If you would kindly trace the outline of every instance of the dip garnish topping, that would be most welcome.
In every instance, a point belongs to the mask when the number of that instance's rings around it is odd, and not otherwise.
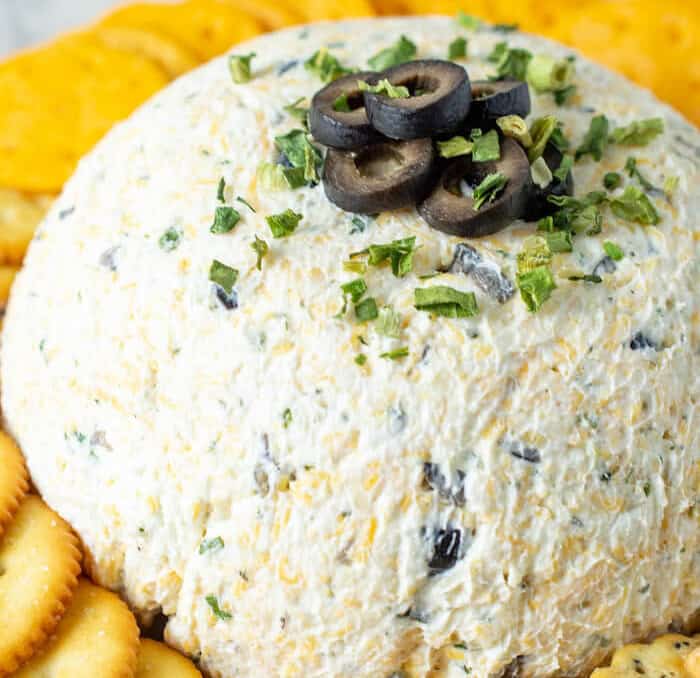
[[[217,260],[214,260],[211,265],[209,273],[209,280],[222,289],[227,295],[231,295],[234,286],[238,278],[239,271]]]
[[[319,50],[304,63],[305,68],[319,77],[322,81],[327,83],[352,72],[351,70],[342,66],[336,57],[332,56],[325,47]]]
[[[253,249],[257,256],[256,267],[258,270],[262,270],[262,261],[269,251],[269,247],[266,241],[262,239],[255,235],[255,239],[250,245],[252,249]]]
[[[436,285],[425,288],[415,288],[414,293],[414,304],[416,309],[428,312],[433,315],[454,318],[461,318],[472,317],[478,314],[479,310],[474,292],[462,292],[450,287],[441,285]]]
[[[464,59],[467,57],[467,51],[468,43],[465,37],[457,37],[449,44],[447,57],[449,60]]]
[[[210,228],[210,232],[214,234],[222,234],[230,232],[236,226],[240,219],[240,213],[232,207],[228,206],[218,206],[215,211],[214,221]]]
[[[614,261],[621,261],[624,257],[624,253],[622,249],[616,244],[610,241],[604,241],[603,248],[607,256],[608,256]]]
[[[578,162],[585,155],[590,154],[596,161],[600,161],[605,150],[608,144],[609,126],[609,121],[605,115],[596,115],[591,120],[590,125],[581,145],[577,149],[575,153],[575,158]]]
[[[256,55],[254,52],[246,55],[230,55],[228,62],[230,74],[234,83],[240,84],[249,82],[251,78],[251,64],[252,60]]]
[[[403,34],[397,42],[393,45],[380,51],[372,57],[368,59],[368,64],[374,71],[381,71],[406,62],[412,60],[416,54],[416,45]]]
[[[282,238],[291,235],[296,229],[299,223],[303,219],[303,215],[295,212],[288,208],[282,213],[275,215],[267,216],[266,219],[274,238]]]
[[[610,137],[611,142],[625,145],[640,146],[646,145],[656,137],[664,132],[664,123],[663,119],[659,117],[635,121],[626,126],[614,129]]]

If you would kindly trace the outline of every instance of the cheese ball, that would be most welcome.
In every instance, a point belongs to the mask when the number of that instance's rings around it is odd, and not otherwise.
[[[2,401],[5,423],[24,451],[34,482],[48,503],[73,525],[85,544],[90,569],[98,582],[121,593],[143,618],[167,615],[166,638],[213,676],[385,677],[584,675],[621,645],[687,620],[700,602],[698,519],[700,354],[699,176],[700,134],[678,114],[629,82],[549,40],[482,27],[470,32],[449,18],[421,18],[323,23],[272,34],[237,47],[234,55],[255,54],[249,83],[233,83],[225,57],[179,79],[115,129],[86,157],[37,232],[10,298],[1,346]],[[573,166],[577,197],[603,190],[603,175],[618,171],[623,181],[600,206],[603,223],[574,235],[573,252],[554,253],[550,265],[557,288],[535,313],[515,294],[494,294],[482,277],[449,265],[466,245],[508,290],[517,281],[518,255],[538,233],[520,219],[494,235],[468,241],[430,228],[411,207],[367,217],[343,212],[328,201],[320,184],[275,190],[259,170],[281,159],[273,139],[302,125],[286,106],[303,107],[324,83],[303,63],[322,47],[348,68],[366,69],[368,59],[405,36],[416,45],[418,58],[446,58],[449,42],[468,37],[467,69],[473,82],[495,73],[487,58],[499,42],[559,59],[575,56],[575,95],[561,107],[550,93],[532,93],[532,119],[551,114],[561,121],[572,152],[583,144],[594,114],[606,114],[611,130],[651,118],[662,117],[665,130],[644,146],[609,143],[599,162],[587,153]],[[414,290],[439,285],[474,294],[479,312],[471,317],[447,317],[415,308]],[[659,223],[638,224],[614,206],[639,179],[623,169],[633,155]],[[415,237],[412,261],[398,271],[366,261],[367,247]],[[380,317],[363,321],[340,286],[362,276]],[[233,207],[241,217],[228,232],[210,232],[221,207],[230,225]],[[290,209],[299,223],[272,230],[266,218]]]

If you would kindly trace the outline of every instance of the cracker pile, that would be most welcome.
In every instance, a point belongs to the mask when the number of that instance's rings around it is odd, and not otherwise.
[[[19,449],[7,435],[0,431],[0,678],[37,678],[41,677],[102,678],[201,678],[201,674],[191,662],[163,644],[150,640],[139,641],[139,629],[133,615],[119,597],[80,578],[82,556],[78,539],[73,530],[36,495],[30,494],[27,472]]]

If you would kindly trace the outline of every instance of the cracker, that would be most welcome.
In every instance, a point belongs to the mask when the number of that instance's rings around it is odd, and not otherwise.
[[[69,526],[36,495],[27,495],[21,503],[12,522],[8,525],[0,545],[0,620],[0,676],[7,675],[34,654],[56,628],[73,596],[80,570],[80,554],[77,538]]]
[[[18,268],[14,266],[0,265],[0,320],[9,299],[10,290],[17,272]]]
[[[155,62],[139,54],[109,47],[89,33],[79,33],[63,37],[47,45],[18,55],[0,63],[0,123],[0,185],[32,193],[58,193],[80,159],[117,121],[124,118],[145,100],[169,82],[169,77]]]
[[[158,32],[169,37],[187,48],[204,61],[224,52],[234,44],[253,37],[261,33],[263,28],[255,18],[239,10],[232,4],[223,3],[216,0],[188,0],[170,5],[165,5],[155,2],[145,2],[135,3],[118,8],[102,20],[101,25],[112,27],[118,26]]]
[[[688,678],[700,678],[700,647],[695,647],[685,658],[685,669],[688,675]]]
[[[260,22],[265,29],[272,30],[277,30],[289,26],[299,24],[304,22],[304,18],[291,3],[287,6],[275,0],[221,0],[251,15]]]
[[[196,67],[199,63],[196,57],[187,48],[168,37],[157,33],[151,30],[144,30],[136,28],[116,27],[98,27],[94,31],[95,36],[109,47],[139,54],[148,58],[157,63],[171,78],[175,78]]]
[[[29,487],[27,471],[20,450],[8,435],[0,430],[0,536],[17,511],[21,501],[26,494]]]
[[[148,639],[142,639],[140,646],[138,662],[135,678],[202,678],[202,675],[192,662],[176,651],[163,643]]]
[[[43,676],[62,678],[132,678],[136,666],[139,643],[138,638],[139,632],[135,619],[123,601],[115,594],[90,583],[85,579],[81,579],[71,603],[46,647],[16,673],[12,678],[36,678]]]
[[[38,202],[19,192],[11,189],[0,188],[0,264],[9,264],[20,265],[36,228],[47,211]]]

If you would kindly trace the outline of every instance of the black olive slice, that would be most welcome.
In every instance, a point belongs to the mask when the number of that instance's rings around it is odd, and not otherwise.
[[[476,81],[471,84],[472,100],[469,117],[470,127],[477,127],[481,121],[494,121],[498,118],[508,115],[517,115],[523,118],[530,114],[531,106],[529,87],[527,83],[519,80],[508,79],[499,81]]]
[[[310,132],[316,141],[327,146],[344,149],[358,148],[379,141],[382,137],[370,124],[365,110],[363,95],[357,85],[358,81],[375,82],[376,72],[358,72],[340,78],[332,82],[315,94],[312,100],[309,115]],[[344,104],[351,110],[335,110]]]
[[[412,205],[423,196],[429,184],[435,153],[431,139],[420,139],[408,141],[388,141],[368,146],[355,152],[329,149],[326,157],[323,174],[323,181],[325,192],[330,201],[346,211],[370,214]]]
[[[416,60],[393,67],[379,74],[378,79],[387,79],[392,85],[407,87],[411,95],[407,98],[393,98],[380,94],[365,92],[364,97],[368,117],[373,127],[386,136],[396,139],[413,139],[450,134],[458,130],[469,112],[471,96],[468,74],[464,68],[454,63],[440,60]]]
[[[501,141],[501,157],[499,161],[474,163],[468,155],[454,159],[445,169],[432,193],[417,207],[420,214],[433,228],[451,234],[466,237],[478,237],[491,234],[507,226],[522,215],[531,186],[530,167],[527,156],[519,144],[511,139],[507,138]],[[472,197],[463,194],[462,183],[473,189],[488,175],[498,171],[509,180],[502,192],[498,194],[492,202],[487,202],[475,211]]]
[[[535,221],[552,214],[558,210],[557,206],[548,201],[548,196],[556,196],[573,195],[574,189],[573,173],[569,171],[564,182],[554,177],[549,185],[543,188],[533,183],[523,216],[524,221]],[[558,170],[563,157],[562,153],[552,144],[547,144],[543,153],[542,157],[552,173]]]

